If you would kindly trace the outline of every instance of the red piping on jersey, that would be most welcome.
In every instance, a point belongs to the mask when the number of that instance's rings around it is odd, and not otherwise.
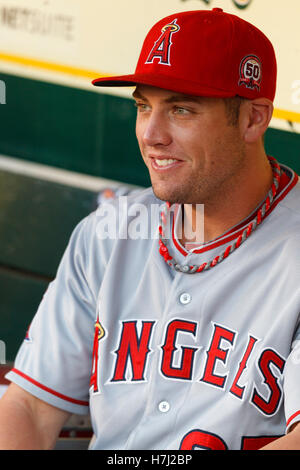
[[[38,382],[22,372],[17,369],[14,368],[10,371],[13,372],[32,383],[36,386],[42,389],[47,392],[52,394],[66,401],[76,404],[86,406],[90,405],[88,401],[86,401],[78,400],[64,395],[51,389],[44,385]]]
[[[223,235],[224,237],[207,246],[202,247],[201,249],[193,250],[192,254],[199,254],[210,250],[220,246],[229,242],[235,239],[242,234],[244,226],[251,221],[254,216],[252,215],[245,221],[238,225],[233,229],[228,232],[227,235]],[[264,219],[271,213],[278,204],[291,190],[297,183],[299,178],[297,174],[294,171],[290,180],[284,171],[280,179],[280,190],[283,192],[276,198],[267,214]],[[172,223],[172,237],[174,245],[182,255],[186,256],[190,253],[186,249],[179,244],[175,237],[175,221],[178,211],[176,211],[176,216],[174,215]],[[236,230],[240,230],[237,233]]]
[[[288,420],[286,424],[287,428],[291,422],[296,416],[300,415],[300,410],[296,412],[288,419]]]

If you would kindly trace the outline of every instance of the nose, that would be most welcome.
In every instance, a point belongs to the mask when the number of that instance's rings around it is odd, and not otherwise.
[[[161,145],[166,146],[172,142],[172,138],[170,130],[168,124],[167,119],[165,119],[162,113],[152,111],[146,118],[143,118],[141,137],[145,145],[150,146],[157,146]]]

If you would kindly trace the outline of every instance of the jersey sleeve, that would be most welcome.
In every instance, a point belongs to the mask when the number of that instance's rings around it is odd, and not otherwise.
[[[287,359],[284,370],[284,393],[285,401],[284,401],[286,421],[286,432],[290,432],[289,431],[294,423],[300,421],[300,326],[293,340],[291,351]]]
[[[59,266],[54,281],[50,283],[17,354],[13,368],[6,376],[7,379],[17,384],[35,396],[57,407],[76,414],[86,414],[89,410],[89,384],[92,362],[92,356],[93,338],[97,299],[96,286],[101,279],[90,281],[91,271],[91,255],[87,255],[87,247],[90,240],[86,240],[89,233],[91,216],[88,216],[79,223],[73,232]]]

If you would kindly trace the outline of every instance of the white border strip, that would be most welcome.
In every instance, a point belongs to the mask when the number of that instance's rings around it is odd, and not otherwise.
[[[2,397],[6,390],[8,386],[9,385],[2,385],[1,383],[0,388],[0,398]]]
[[[6,156],[0,155],[0,169],[2,170],[20,174],[61,184],[97,192],[107,188],[116,188],[121,186],[125,186],[133,189],[139,187],[137,186],[120,182],[115,180],[111,180],[99,177],[96,177],[75,172],[46,165],[31,162]]]

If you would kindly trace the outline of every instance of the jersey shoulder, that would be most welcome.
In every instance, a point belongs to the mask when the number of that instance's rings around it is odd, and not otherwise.
[[[148,206],[152,204],[164,204],[165,202],[157,198],[154,193],[152,187],[142,189],[133,191],[128,194],[128,203],[129,205],[137,203],[142,204],[146,204],[144,205]]]
[[[95,210],[79,223],[84,233],[83,237],[85,240],[85,246],[89,247],[89,251],[100,250],[103,252],[110,252],[117,240],[126,238],[124,234],[128,229],[128,226],[133,226],[133,222],[144,224],[146,226],[152,224],[161,207],[166,204],[154,195],[152,187],[147,188],[143,188],[131,191],[127,194],[115,197],[101,202]]]
[[[293,259],[293,263],[297,263],[300,272],[300,202],[300,182],[297,174],[289,168],[283,165],[281,165],[289,176],[289,183],[285,186],[283,190],[279,195],[279,201],[274,211],[271,215],[274,225],[271,222],[271,229],[273,234],[272,239],[277,239],[280,243],[281,249],[285,249],[286,256],[289,260]],[[288,263],[290,267],[292,265]]]

